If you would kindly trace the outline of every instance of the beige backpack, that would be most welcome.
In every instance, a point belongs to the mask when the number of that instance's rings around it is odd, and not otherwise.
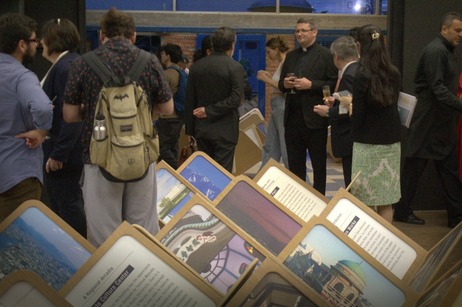
[[[145,176],[151,163],[155,162],[159,155],[159,146],[157,134],[153,125],[152,110],[146,93],[137,83],[139,77],[150,59],[150,53],[140,49],[139,56],[126,77],[122,80],[114,75],[112,71],[91,51],[82,56],[103,82],[103,86],[100,92],[95,111],[94,128],[91,139],[90,148],[90,158],[92,163],[100,166],[102,173],[108,180],[118,182],[128,182],[140,180]]]

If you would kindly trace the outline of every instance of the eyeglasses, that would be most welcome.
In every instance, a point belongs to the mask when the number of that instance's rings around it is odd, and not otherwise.
[[[40,43],[40,39],[39,38],[35,38],[33,39],[28,39],[27,41],[30,43],[34,43],[39,44]]]
[[[305,33],[315,30],[313,29],[301,29],[299,30],[295,30],[295,33],[301,33],[299,32],[304,33]]]

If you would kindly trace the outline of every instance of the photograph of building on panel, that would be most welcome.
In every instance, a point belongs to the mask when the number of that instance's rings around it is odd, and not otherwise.
[[[15,271],[22,270],[28,270],[34,272],[38,275],[55,290],[58,291],[90,257],[91,253],[40,210],[35,207],[29,207],[23,211],[20,215],[4,228],[0,224],[0,279]]]
[[[189,182],[211,201],[213,201],[232,180],[232,175],[229,173],[219,165],[212,161],[212,159],[201,152],[195,152],[178,170],[181,176]]]
[[[164,224],[168,223],[171,219],[192,197],[195,194],[170,172],[165,168],[158,168],[156,173],[157,179],[157,207],[159,218]]]
[[[278,255],[289,242],[298,232],[301,228],[300,224],[272,202],[268,198],[253,187],[245,179],[237,182],[223,198],[217,202],[216,208],[223,213],[258,242],[275,255]]]
[[[243,307],[276,306],[293,306],[314,307],[318,305],[312,302],[312,301],[291,285],[277,273],[268,273],[253,290],[248,296],[245,301],[241,306]]]
[[[176,223],[160,241],[170,250],[202,276],[219,291],[225,295],[245,271],[252,261],[256,258],[262,261],[265,257],[253,247],[221,221],[202,205],[193,205],[189,211]]]
[[[326,302],[333,306],[402,306],[406,299],[404,293],[349,247],[334,235],[326,227],[316,224],[284,262],[289,269],[323,297]]]

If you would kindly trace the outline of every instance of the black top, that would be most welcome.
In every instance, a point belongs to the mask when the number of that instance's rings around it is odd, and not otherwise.
[[[396,101],[392,104],[385,107],[377,106],[372,104],[369,99],[370,85],[370,79],[364,73],[358,72],[355,77],[353,84],[353,113],[351,118],[352,126],[352,137],[354,142],[378,145],[383,145],[392,144],[400,141],[400,130],[401,124]]]

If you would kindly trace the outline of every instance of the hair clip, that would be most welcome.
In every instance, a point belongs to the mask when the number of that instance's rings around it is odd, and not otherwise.
[[[372,33],[372,40],[376,40],[379,39],[380,35],[380,33],[374,32],[376,33]]]

